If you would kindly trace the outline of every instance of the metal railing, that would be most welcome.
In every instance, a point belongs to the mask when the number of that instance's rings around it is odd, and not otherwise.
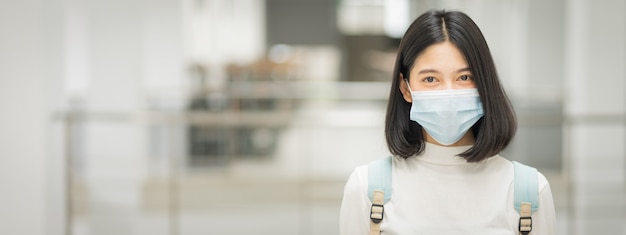
[[[171,112],[159,111],[114,112],[75,111],[64,112],[58,116],[65,126],[65,152],[66,216],[65,233],[71,235],[74,221],[74,184],[76,177],[76,160],[81,156],[76,156],[73,150],[76,146],[76,127],[82,125],[90,123],[118,123],[149,127],[158,126],[170,129],[191,126],[218,126],[226,128],[235,128],[244,126],[253,127],[278,127],[287,125],[297,116],[298,108],[281,110],[254,110],[190,111]],[[244,90],[229,92],[229,97],[246,98],[254,99],[261,98],[295,99],[302,101],[328,100],[334,102],[375,102],[384,103],[388,90],[388,83],[337,83],[333,85],[329,83],[322,83],[315,85],[311,83],[297,83],[271,84],[264,85],[276,86],[269,93],[259,96]],[[167,185],[167,214],[169,234],[174,235],[180,234],[181,228],[180,221],[181,205],[180,190],[181,158],[187,156],[180,156],[180,152],[168,152],[166,161],[168,170]],[[589,122],[598,123],[626,123],[624,115],[604,115],[564,117],[560,111],[548,114],[540,114],[518,110],[521,125],[531,126],[558,125],[568,125],[572,123],[585,123]],[[173,135],[166,137],[170,143],[175,143]],[[278,91],[284,91],[286,87],[290,87],[292,92],[282,93]],[[304,202],[310,199],[301,198]]]

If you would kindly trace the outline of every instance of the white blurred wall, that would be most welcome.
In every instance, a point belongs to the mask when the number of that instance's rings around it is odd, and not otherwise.
[[[570,218],[572,225],[572,232],[576,234],[626,234],[626,226],[623,221],[626,216],[626,151],[625,146],[626,138],[626,4],[622,0],[608,1],[578,1],[568,1],[567,9],[566,59],[564,86],[565,90],[564,103],[566,119],[565,128],[564,154],[566,159],[565,166],[570,177],[572,190]]]
[[[51,1],[25,0],[23,1],[0,1],[0,106],[2,114],[0,120],[0,234],[28,234],[41,235],[46,234],[47,209],[46,198],[48,190],[46,179],[50,164],[56,164],[48,161],[51,140],[50,131],[51,111],[59,105],[62,83],[60,78],[61,38],[60,9]]]

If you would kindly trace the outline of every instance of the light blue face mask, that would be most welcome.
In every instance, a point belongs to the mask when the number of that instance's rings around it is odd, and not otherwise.
[[[478,91],[475,87],[471,89],[455,89],[443,90],[421,91],[411,91],[412,99],[412,106],[410,112],[410,119],[421,125],[432,138],[442,145],[450,145],[455,143],[461,139],[465,134],[484,114]]]

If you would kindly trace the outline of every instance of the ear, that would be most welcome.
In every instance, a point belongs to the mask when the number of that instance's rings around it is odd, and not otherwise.
[[[399,89],[403,95],[403,97],[408,103],[412,103],[412,98],[410,90],[408,86],[408,80],[407,80],[404,78],[402,73],[400,73]]]

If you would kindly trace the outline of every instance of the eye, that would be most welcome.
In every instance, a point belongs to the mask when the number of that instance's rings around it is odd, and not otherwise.
[[[469,75],[462,75],[460,78],[459,76],[459,80],[462,81],[468,81],[472,80],[472,77]]]
[[[427,77],[422,80],[427,83],[431,83],[435,82],[436,79],[433,77]]]

